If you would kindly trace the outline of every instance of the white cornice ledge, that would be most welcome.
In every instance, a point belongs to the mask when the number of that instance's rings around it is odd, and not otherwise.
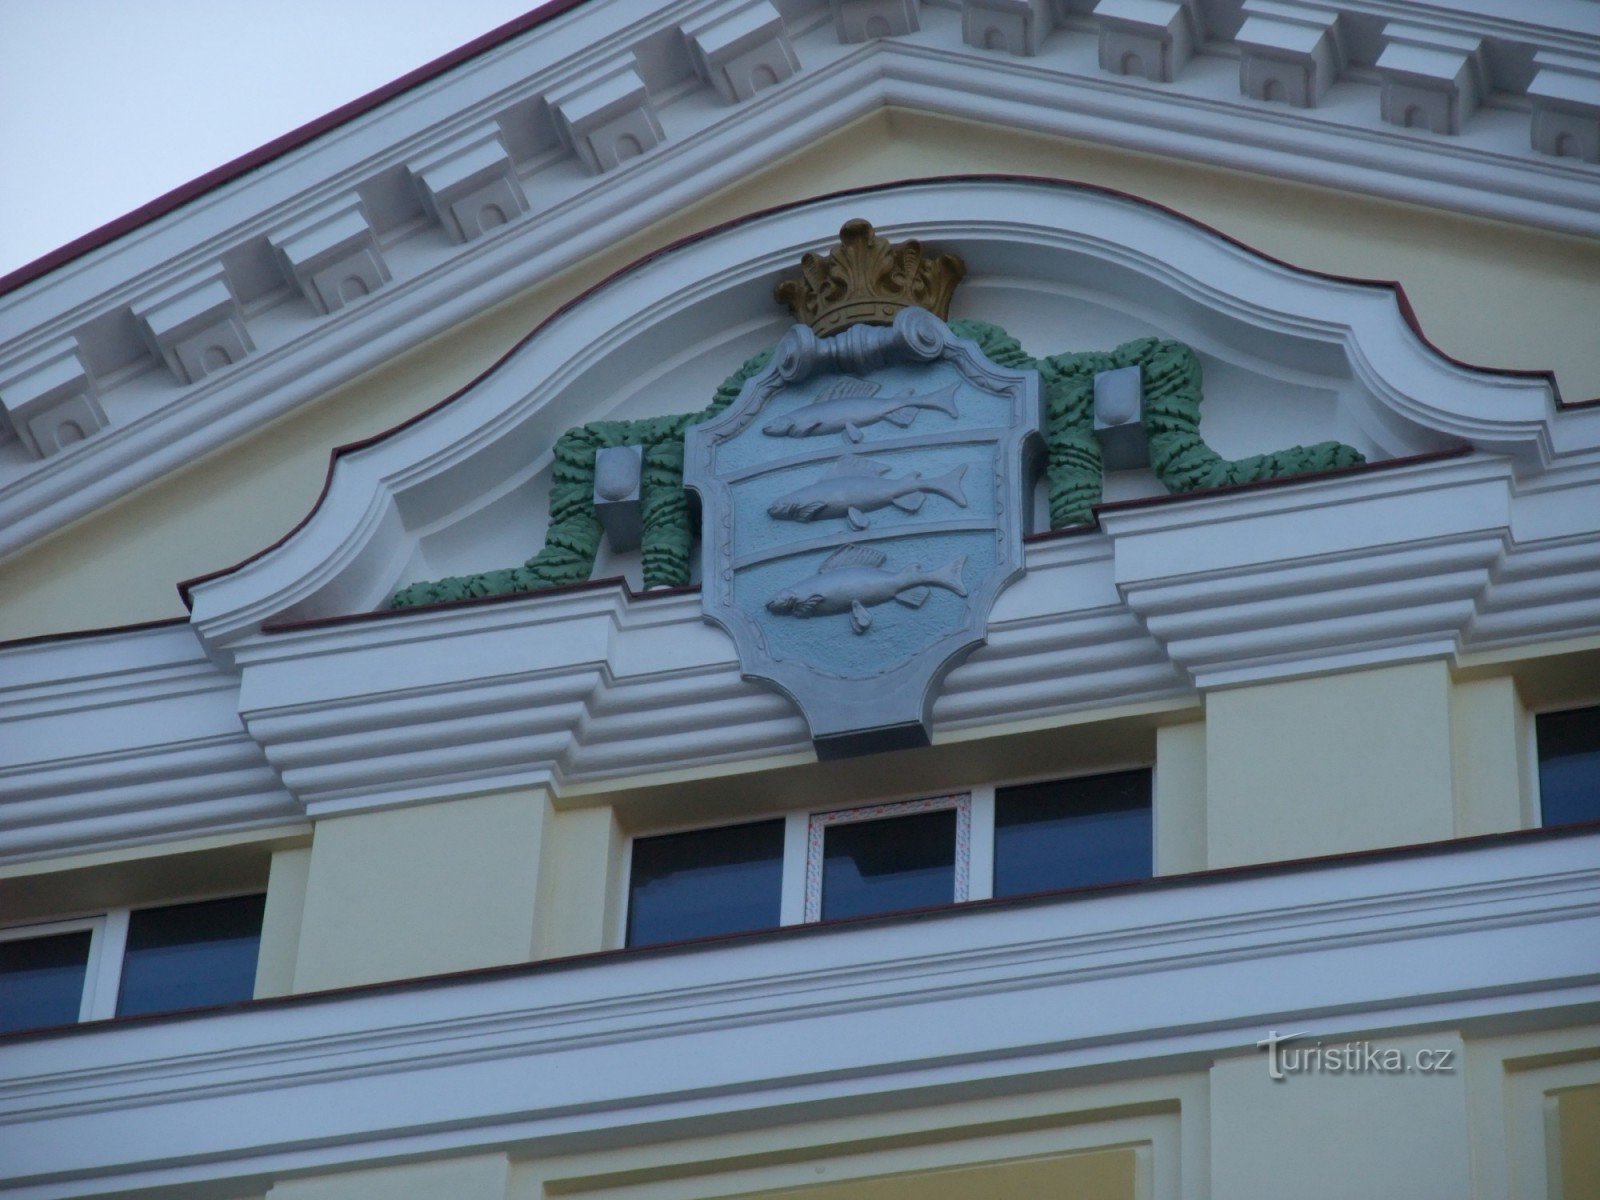
[[[1441,5],[1349,0],[1317,8],[1462,33],[1503,49],[1506,62],[1543,54],[1527,117],[1494,98],[1528,89],[1532,71],[1486,79],[1494,110],[1464,117],[1457,137],[1386,124],[1368,62],[1331,84],[1346,100],[1305,109],[1246,94],[1268,86],[1232,63],[1239,46],[1210,40],[1165,84],[1100,68],[1098,44],[1107,23],[1078,12],[1043,34],[1037,53],[1024,56],[967,45],[961,11],[929,5],[914,32],[842,45],[822,4],[786,3],[787,22],[758,24],[761,87],[741,87],[707,65],[707,29],[729,11],[726,0],[593,0],[383,106],[0,299],[0,325],[15,333],[0,349],[0,376],[21,390],[0,397],[24,438],[0,441],[0,554],[9,553],[337,387],[372,367],[888,104],[1093,141],[1590,236],[1600,233],[1592,96],[1560,81],[1591,78],[1600,57],[1590,6],[1569,0]],[[291,234],[364,198],[378,198],[371,246],[352,230],[353,257],[318,283],[277,250]],[[146,347],[128,333],[144,298],[221,274],[203,327],[157,330]],[[79,356],[89,369],[46,415],[23,409],[40,389],[26,366],[42,354]],[[462,177],[439,158],[453,150],[490,156]],[[1213,27],[1238,25],[1239,5],[1227,0]]]
[[[301,808],[283,787],[238,718],[238,679],[223,674],[206,658],[190,626],[166,626],[0,648],[0,864],[194,834],[224,833],[301,819]]]
[[[1193,497],[1188,502],[1104,512],[1101,519],[1116,548],[1117,585],[1126,602],[1199,689],[1457,654],[1496,569],[1512,552],[1512,468],[1507,460],[1468,458],[1302,481],[1289,486]]]
[[[811,751],[805,724],[787,698],[742,678],[729,638],[703,621],[698,593],[633,597],[615,585],[452,608],[258,635],[238,647],[240,710],[251,735],[311,816],[390,807],[479,792],[567,784]],[[936,733],[979,728],[1010,719],[1051,717],[1086,708],[1186,697],[1186,685],[1115,597],[1105,540],[1088,536],[1029,547],[1029,575],[1003,595],[991,620],[989,643],[948,677],[934,711]]]
[[[274,1002],[211,1015],[127,1022],[14,1041],[0,1058],[0,1119],[9,1129],[0,1195],[45,1200],[329,1169],[414,1153],[452,1153],[509,1144],[542,1156],[649,1137],[658,1122],[681,1138],[785,1118],[795,1105],[919,1104],[1069,1082],[1092,1070],[1097,1078],[1200,1068],[1220,1055],[1247,1053],[1271,1027],[1334,1040],[1447,1026],[1480,1035],[1589,1019],[1600,1010],[1600,977],[1589,949],[1600,941],[1600,834],[1505,841],[1128,890],[617,957]]]

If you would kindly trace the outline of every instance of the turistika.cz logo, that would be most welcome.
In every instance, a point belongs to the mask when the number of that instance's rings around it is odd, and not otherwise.
[[[1271,1030],[1256,1046],[1267,1051],[1269,1077],[1280,1081],[1293,1074],[1428,1074],[1453,1072],[1455,1050],[1448,1048],[1419,1048],[1409,1052],[1397,1047],[1386,1047],[1367,1041],[1354,1041],[1328,1045],[1321,1041],[1298,1045],[1286,1044],[1307,1036],[1306,1032],[1283,1034]]]

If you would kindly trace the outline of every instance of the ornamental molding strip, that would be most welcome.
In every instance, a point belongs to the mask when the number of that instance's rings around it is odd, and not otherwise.
[[[517,787],[572,785],[813,754],[806,725],[789,701],[742,678],[730,638],[703,622],[698,590],[638,593],[604,580],[493,601],[380,612],[396,587],[473,554],[475,570],[525,557],[539,533],[504,515],[546,489],[558,431],[597,418],[596,395],[631,415],[699,409],[730,367],[777,343],[788,326],[772,288],[846,220],[868,210],[892,240],[916,237],[967,262],[964,292],[1042,349],[1068,337],[1106,346],[1152,328],[1187,339],[1206,370],[1208,429],[1240,454],[1333,434],[1357,443],[1370,462],[1322,474],[1166,496],[1148,472],[1121,470],[1093,522],[1026,541],[1023,576],[995,602],[985,643],[947,676],[929,714],[934,741],[1020,721],[1050,721],[1109,706],[1194,707],[1208,688],[1599,634],[1600,410],[1554,411],[1545,379],[1464,369],[1428,349],[1404,321],[1390,288],[1308,275],[1262,258],[1163,210],[1103,191],[1012,180],[960,180],[901,186],[797,205],[730,227],[625,273],[543,326],[502,366],[420,420],[337,458],[323,502],[290,537],[233,570],[190,584],[190,624],[0,647],[10,710],[27,712],[0,783],[16,820],[0,840],[0,857],[16,860],[118,845],[176,832],[216,832]],[[120,713],[149,743],[106,744],[102,695],[148,677]]]
[[[869,207],[887,234],[905,232],[962,256],[994,305],[1042,315],[1027,294],[1096,281],[1098,305],[1116,306],[1128,314],[1116,329],[1144,333],[1158,311],[1163,330],[1290,387],[1317,379],[1374,460],[1462,447],[1509,456],[1529,478],[1600,440],[1600,411],[1569,411],[1552,420],[1551,385],[1541,376],[1497,374],[1460,367],[1428,348],[1407,325],[1388,286],[1329,280],[1274,263],[1160,209],[1095,189],[1006,180],[955,180],[877,189],[782,209],[688,244],[617,278],[544,325],[503,362],[445,406],[377,441],[338,456],[320,505],[287,540],[227,572],[186,584],[198,631],[217,660],[226,663],[231,645],[269,621],[303,621],[380,608],[399,585],[431,576],[416,530],[438,531],[468,517],[484,497],[520,488],[547,468],[560,430],[609,414],[593,409],[595,395],[672,412],[698,409],[723,371],[779,339],[786,326],[770,299],[773,285],[819,237]],[[1083,311],[1064,301],[1061,320]],[[641,375],[638,363],[663,363]]]
[[[1096,6],[971,0],[956,7],[908,0],[793,0],[782,5],[684,0],[648,7],[622,0],[592,0],[410,90],[405,104],[385,104],[0,298],[0,426],[0,553],[8,553],[320,395],[429,337],[886,104],[1073,137],[1590,236],[1600,232],[1600,33],[1582,0],[1460,6],[1371,0],[1229,0],[1196,8],[1161,0],[1171,20],[1140,24],[1121,0]],[[342,213],[360,203],[367,232]],[[1115,48],[1143,36],[1145,50]],[[333,219],[319,239],[306,230]]]
[[[302,820],[304,810],[285,789],[239,718],[239,679],[216,670],[187,625],[170,623],[149,628],[0,646],[0,779],[0,863],[34,860],[53,855],[192,835],[230,833]]]
[[[1006,902],[937,914],[541,964],[299,997],[171,1019],[105,1022],[11,1042],[0,1071],[0,1121],[29,1135],[7,1141],[7,1194],[44,1200],[206,1184],[244,1188],[260,1178],[512,1144],[544,1158],[658,1134],[678,1138],[779,1124],[801,1103],[841,1116],[879,1104],[887,1091],[907,1108],[1092,1079],[1106,1062],[1141,1064],[1148,1088],[1227,1053],[1254,1053],[1264,1029],[1287,1027],[1330,1041],[1360,1027],[1393,1036],[1448,1027],[1470,1037],[1580,1023],[1600,1011],[1600,986],[1584,948],[1600,940],[1600,835],[1574,832],[1153,883],[1073,899]],[[694,954],[693,982],[686,985],[682,953]],[[812,1036],[784,1036],[803,1020]]]

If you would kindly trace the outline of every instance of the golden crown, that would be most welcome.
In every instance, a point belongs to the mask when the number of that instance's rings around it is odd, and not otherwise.
[[[853,219],[841,226],[839,243],[825,257],[806,252],[800,262],[801,278],[782,281],[775,290],[775,298],[790,309],[797,321],[808,323],[818,336],[826,336],[856,324],[890,325],[898,311],[913,306],[924,308],[946,321],[955,288],[967,271],[963,259],[951,253],[925,257],[921,243],[913,239],[896,245],[877,235],[867,220]]]

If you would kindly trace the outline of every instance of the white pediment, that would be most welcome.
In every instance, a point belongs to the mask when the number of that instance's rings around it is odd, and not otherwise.
[[[1193,348],[1206,372],[1201,433],[1224,458],[1240,458],[1330,440],[1354,446],[1370,463],[1462,448],[1508,457],[1520,474],[1537,473],[1593,440],[1600,416],[1576,410],[1557,417],[1550,384],[1544,376],[1488,372],[1456,364],[1429,347],[1408,324],[1399,295],[1390,285],[1330,278],[1287,267],[1164,209],[1104,190],[1018,179],[929,180],[803,203],[736,223],[624,271],[543,324],[499,364],[454,397],[379,440],[339,454],[320,505],[287,540],[228,572],[192,583],[194,622],[216,655],[269,622],[299,622],[379,610],[396,589],[414,581],[517,565],[541,546],[554,440],[578,423],[695,412],[747,357],[776,343],[790,321],[771,293],[804,251],[823,248],[846,218],[865,216],[885,234],[962,254],[970,268],[951,315],[1001,326],[1035,356],[1111,348],[1140,336],[1175,339]],[[1120,472],[1107,479],[1106,500],[1135,499],[1164,491],[1149,472]],[[622,573],[616,561],[596,574]]]
[[[1595,71],[1600,49],[1588,0],[1430,0],[1397,22],[1391,0],[1249,6],[1241,0],[1207,0],[1193,46],[1162,56],[1163,25],[1135,5],[1035,3],[1036,27],[1022,36],[1000,7],[971,0],[897,6],[918,16],[861,41],[835,0],[593,0],[531,15],[496,45],[463,55],[286,149],[270,147],[220,184],[185,189],[173,208],[0,284],[0,555],[12,553],[322,396],[411,347],[837,134],[885,108],[1036,133],[1361,194],[1587,238],[1597,232]],[[1450,61],[1462,42],[1516,48],[1487,55],[1484,72],[1418,73],[1418,62]]]

